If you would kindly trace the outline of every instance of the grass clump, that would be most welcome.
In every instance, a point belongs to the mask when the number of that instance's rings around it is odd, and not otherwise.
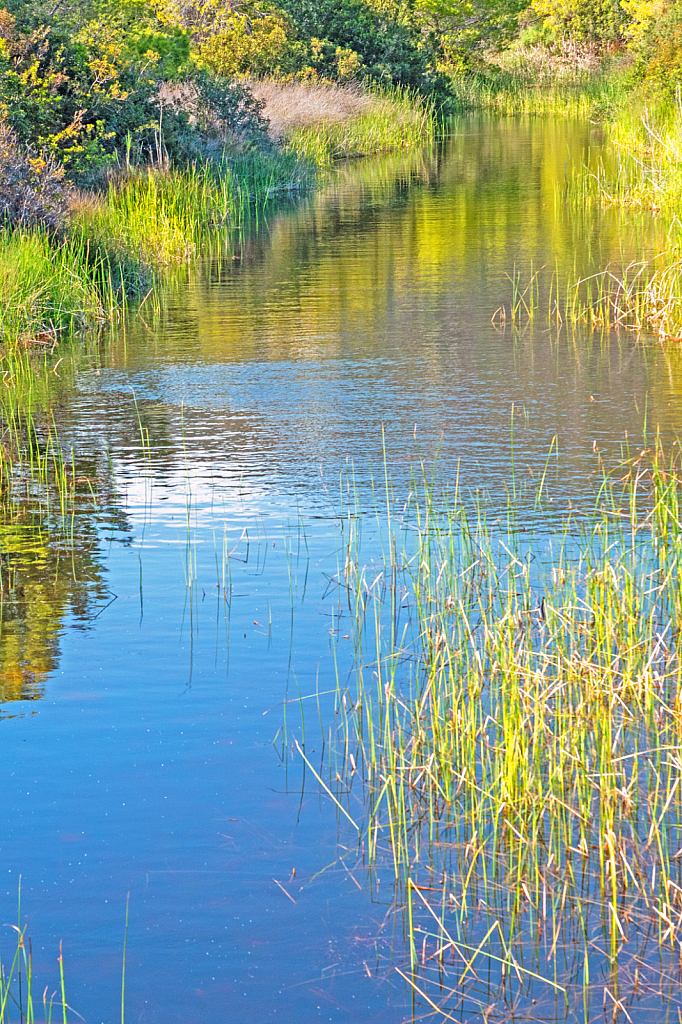
[[[635,261],[623,268],[606,267],[587,280],[575,282],[565,302],[554,306],[559,318],[586,323],[592,326],[651,331],[663,340],[680,340],[682,336],[682,238],[678,216],[682,197],[682,90],[678,87],[673,99],[669,94],[630,90],[615,101],[607,113],[604,129],[606,137],[605,152],[594,168],[583,166],[568,184],[564,197],[587,210],[596,204],[656,214],[662,222],[660,233],[666,236],[665,247],[654,256]]]
[[[269,120],[272,137],[298,156],[318,166],[328,164],[334,160],[421,145],[433,139],[435,124],[433,112],[429,104],[412,93],[398,88],[366,90],[354,85],[340,85],[329,82],[281,82],[268,80],[252,84],[253,95],[265,102],[264,113]]]
[[[492,1004],[540,1019],[563,1019],[601,1009],[606,989],[625,1008],[665,1005],[667,985],[679,992],[682,931],[682,787],[682,689],[680,555],[682,551],[682,465],[679,449],[668,459],[657,446],[603,476],[593,508],[553,514],[546,472],[534,493],[524,493],[513,479],[507,511],[465,501],[460,492],[440,495],[429,477],[415,479],[401,516],[394,516],[395,498],[387,483],[387,510],[380,514],[383,556],[367,566],[359,559],[359,517],[351,513],[345,525],[345,558],[337,577],[357,654],[352,683],[339,689],[327,788],[352,814],[364,855],[378,872],[393,873],[404,918],[406,951],[402,974],[424,1003],[462,1019]]]
[[[196,254],[201,237],[212,227],[239,220],[239,197],[234,197],[230,172],[220,179],[208,172],[194,169],[184,171],[147,169],[124,177],[121,182],[110,184],[107,193],[99,200],[86,200],[74,208],[70,223],[71,231],[94,244],[99,251],[110,254],[110,259],[123,263],[127,259],[138,264],[141,281],[146,270],[188,260]]]
[[[21,915],[20,924],[11,926],[16,933],[16,946],[11,962],[1,964],[0,979],[0,1024],[10,1024],[11,1019],[16,1015],[27,1024],[33,1024],[41,1018],[36,1015],[36,1002],[33,989],[34,977],[31,940],[27,934],[27,925],[21,925]],[[47,985],[42,995],[44,1022],[51,1024],[54,1014],[66,1022],[68,1007],[65,1000],[65,983],[62,946],[60,942],[59,961],[59,988],[62,1000],[57,999],[57,989],[48,996],[49,989]],[[18,906],[21,912],[21,898]]]
[[[135,296],[159,278],[159,270],[174,264],[187,262],[201,252],[203,242],[218,229],[240,230],[255,214],[279,195],[307,187],[312,179],[309,168],[291,156],[247,152],[233,158],[182,169],[169,167],[132,169],[113,179],[103,197],[85,196],[75,202],[69,223],[70,234],[82,240],[109,269],[111,278],[122,295]]]
[[[506,116],[521,114],[552,115],[580,118],[604,117],[624,100],[626,90],[620,77],[597,70],[564,69],[562,64],[557,71],[551,62],[548,68],[541,67],[535,75],[530,74],[528,68],[511,61],[500,64],[491,64],[452,79],[451,86],[451,107],[454,113],[464,113],[475,110],[486,110]]]
[[[51,345],[58,332],[79,329],[106,319],[109,314],[107,303],[113,299],[106,287],[106,270],[101,262],[93,266],[83,240],[78,238],[56,241],[43,229],[36,227],[21,231],[14,231],[8,228],[0,229],[0,333],[6,342],[19,341]]]
[[[629,330],[653,332],[662,340],[675,341],[682,339],[682,250],[678,242],[670,249],[653,259],[634,263],[617,273],[610,268],[596,275],[593,279],[579,282],[573,287],[571,303],[567,305],[568,316],[574,322],[586,323],[591,327],[614,329],[624,327]]]
[[[309,169],[294,157],[244,153],[230,162],[186,169],[154,168],[131,170],[112,180],[104,194],[70,192],[70,211],[56,231],[37,225],[0,229],[0,332],[6,344],[18,341],[45,343],[62,333],[85,328],[114,317],[120,308],[160,283],[163,269],[191,259],[200,252],[203,241],[216,229],[240,229],[254,213],[283,192],[305,188],[311,177]]]
[[[600,332],[623,329],[630,331],[655,333],[661,340],[679,340],[682,336],[682,249],[679,241],[673,241],[670,248],[650,259],[635,260],[626,265],[611,265],[577,281],[570,279],[562,280],[558,272],[552,273],[548,285],[541,278],[541,271],[532,274],[525,287],[517,270],[510,276],[511,298],[494,312],[492,322],[499,328],[533,327],[539,319],[546,298],[545,314],[550,330],[559,329],[565,324],[573,326],[580,325]]]
[[[607,138],[618,157],[607,166],[603,160],[592,174],[585,169],[574,184],[574,194],[582,199],[595,200],[606,206],[615,205],[632,207],[676,216],[682,200],[682,92],[678,89],[674,102],[663,96],[647,105],[640,97],[623,107],[607,127]]]

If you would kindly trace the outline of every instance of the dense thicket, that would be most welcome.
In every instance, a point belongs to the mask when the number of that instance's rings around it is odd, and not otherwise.
[[[81,176],[96,172],[126,152],[128,159],[192,159],[224,143],[228,137],[257,139],[265,134],[259,106],[245,87],[198,67],[191,55],[188,36],[181,29],[162,24],[149,5],[125,0],[91,0],[82,4],[65,2],[46,12],[40,4],[11,2],[0,14],[0,111],[19,142],[31,147],[38,154],[59,160],[71,175]]]
[[[448,82],[516,38],[541,40],[549,49],[568,40],[603,53],[618,51],[629,55],[632,79],[671,96],[682,82],[682,0],[530,0],[450,0],[193,0],[60,0],[6,0],[0,11],[0,124],[4,133],[0,156],[4,182],[22,180],[22,189],[57,196],[61,169],[70,179],[88,181],[116,162],[196,162],[233,145],[267,146],[266,121],[246,82],[249,77],[273,76],[290,80],[327,80],[403,86],[447,103]],[[16,219],[22,200],[16,196],[2,208]]]
[[[246,76],[272,75],[285,78],[371,81],[404,86],[429,94],[439,80],[433,49],[412,25],[374,10],[363,0],[284,0],[280,7],[246,5],[234,0],[65,0],[47,5],[40,0],[8,0],[0,12],[0,118],[17,144],[29,148],[21,159],[50,159],[63,166],[70,178],[87,181],[115,162],[187,162],[205,158],[231,144],[267,145],[266,124],[259,105],[242,79]]]

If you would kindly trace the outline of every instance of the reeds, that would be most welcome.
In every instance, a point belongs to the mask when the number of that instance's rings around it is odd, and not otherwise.
[[[116,318],[120,310],[161,285],[167,267],[192,260],[219,232],[222,248],[230,246],[233,235],[262,214],[264,207],[280,194],[308,187],[313,176],[310,167],[290,154],[243,151],[233,157],[182,170],[167,168],[127,169],[113,179],[104,195],[73,195],[69,217],[58,232],[42,228],[0,229],[0,336],[7,346],[22,341],[45,346],[59,335]]]
[[[649,110],[635,97],[630,104],[621,104],[620,114],[607,125],[607,151],[594,170],[582,166],[565,188],[565,198],[582,207],[597,203],[603,206],[618,206],[660,214],[667,222],[667,246],[653,258],[630,263],[622,271],[610,267],[573,287],[577,300],[571,303],[573,314],[585,322],[652,332],[665,340],[679,340],[682,336],[682,245],[678,215],[682,192],[682,93],[678,90],[675,102],[661,101]],[[592,295],[581,303],[579,297],[589,291]]]
[[[10,507],[20,505],[29,492],[33,513],[37,512],[46,524],[50,515],[54,513],[63,520],[72,516],[76,506],[76,499],[82,492],[72,458],[64,449],[59,439],[56,423],[38,424],[30,414],[17,412],[4,419],[3,447],[0,456],[0,486],[2,490],[1,512],[7,512]],[[90,483],[86,500],[91,508],[97,508],[97,499]]]
[[[36,1016],[36,1001],[33,994],[34,984],[33,958],[31,938],[27,935],[27,926],[22,920],[21,881],[20,879],[18,905],[18,924],[8,926],[16,935],[16,945],[13,952],[11,962],[0,959],[0,1024],[11,1024],[12,1020],[27,1024],[34,1024],[40,1018]],[[49,986],[45,986],[42,996],[45,1024],[51,1024],[53,1011],[60,1007],[64,1024],[67,1022],[67,1005],[65,999],[65,983],[62,944],[61,943],[58,957],[61,995],[61,1003],[54,1000],[57,995],[56,989],[49,996]]]
[[[254,94],[266,101],[265,114],[271,121],[271,135],[300,158],[318,166],[324,166],[336,160],[419,146],[432,140],[435,129],[434,111],[424,100],[406,90],[397,88],[368,90],[353,86],[341,86],[330,83],[282,83],[266,81],[253,84]]]
[[[43,228],[18,231],[0,228],[0,333],[4,338],[51,346],[51,338],[60,331],[78,329],[108,318],[108,308],[113,301],[106,272],[101,262],[93,266],[84,239],[54,240]]]
[[[58,986],[51,991],[51,985],[45,985],[41,995],[43,1014],[41,1018],[38,1001],[34,995],[35,978],[33,960],[32,942],[28,932],[28,926],[22,918],[21,885],[20,881],[18,924],[9,926],[16,936],[11,960],[0,959],[0,1024],[34,1024],[42,1020],[46,1024],[52,1024],[53,1016],[61,1018],[62,1024],[68,1024],[69,1017],[84,1019],[67,1004],[63,944],[59,942],[59,956],[54,958],[59,965]],[[126,905],[121,992],[121,1024],[125,1024],[125,985],[126,955],[129,919],[129,896]]]
[[[607,140],[614,158],[606,163],[602,160],[594,172],[584,167],[571,184],[570,194],[583,200],[596,200],[605,206],[618,205],[677,215],[682,194],[682,92],[679,88],[674,101],[660,99],[651,106],[645,106],[641,100],[634,96],[629,104],[622,104],[617,115],[607,124]]]
[[[148,168],[141,171],[133,170],[111,184],[105,197],[99,202],[89,202],[74,210],[70,224],[71,232],[84,238],[114,266],[128,262],[150,271],[176,263],[187,262],[200,252],[202,243],[216,229],[238,229],[250,221],[254,207],[262,207],[280,193],[304,188],[310,181],[309,169],[289,157],[277,158],[245,153],[230,163],[226,160],[182,170]]]
[[[384,511],[380,513],[382,555],[371,564],[361,562],[357,508],[344,521],[344,558],[336,578],[356,652],[352,681],[339,689],[329,759],[329,787],[357,824],[363,855],[371,864],[394,873],[398,905],[404,910],[406,978],[421,1000],[458,1019],[492,1004],[519,1012],[537,1002],[538,1019],[561,1018],[608,998],[625,1007],[655,990],[679,991],[682,961],[682,687],[680,558],[682,554],[682,475],[679,449],[667,459],[658,445],[603,475],[592,506],[558,515],[548,493],[549,470],[531,493],[512,477],[507,508],[466,500],[457,483],[451,493],[440,491],[426,472],[415,479],[399,515],[388,476]]]
[[[455,113],[483,110],[491,111],[505,116],[521,114],[554,115],[579,118],[602,117],[620,104],[623,97],[623,86],[617,78],[600,74],[582,74],[571,77],[530,79],[526,72],[513,67],[509,70],[490,66],[490,68],[457,76],[451,82],[452,106]]]
[[[511,298],[495,311],[491,321],[498,327],[532,325],[544,316],[555,330],[563,325],[583,325],[591,330],[606,331],[623,329],[631,331],[652,333],[662,340],[673,341],[682,339],[682,251],[679,243],[653,258],[634,261],[623,267],[614,264],[578,280],[558,274],[543,275],[542,271],[531,272],[526,282],[515,268],[509,278],[511,289]]]
[[[0,1024],[11,1024],[12,1019],[31,1024],[35,1024],[37,1017],[33,989],[34,985],[31,940],[26,934],[26,927],[15,926],[17,941],[15,951],[10,964],[0,963]],[[43,992],[44,1018],[46,1024],[51,1024],[55,1002],[56,990],[48,998],[48,988]],[[62,995],[64,987],[62,951],[59,957]],[[66,1007],[64,1006],[64,1020],[66,1020]]]

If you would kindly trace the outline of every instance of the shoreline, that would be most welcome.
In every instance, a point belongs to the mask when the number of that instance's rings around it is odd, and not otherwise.
[[[212,228],[226,226],[236,229],[250,219],[254,206],[261,211],[281,197],[314,188],[319,171],[337,160],[370,156],[421,145],[434,137],[435,117],[428,105],[400,89],[368,91],[329,83],[312,85],[271,81],[258,83],[255,92],[268,90],[277,121],[268,147],[236,147],[202,166],[173,167],[168,161],[155,165],[125,167],[115,172],[99,191],[65,188],[70,208],[59,225],[52,229],[36,224],[0,228],[0,278],[6,298],[0,313],[0,328],[6,352],[21,342],[31,347],[46,335],[58,336],[110,321],[123,309],[162,286],[166,267],[191,262],[200,252],[204,238]],[[321,98],[327,99],[322,118],[314,108]],[[286,99],[293,100],[293,114],[286,111]]]

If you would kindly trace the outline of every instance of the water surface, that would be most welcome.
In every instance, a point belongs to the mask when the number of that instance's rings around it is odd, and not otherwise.
[[[19,874],[39,985],[57,986],[58,941],[63,940],[69,1004],[88,1021],[110,1022],[118,1016],[126,898],[130,895],[126,990],[128,1021],[403,1021],[424,1013],[392,967],[405,962],[391,871],[369,876],[358,843],[325,793],[291,753],[295,737],[320,759],[331,690],[352,665],[342,611],[330,582],[342,556],[337,520],[352,484],[367,511],[386,457],[401,502],[414,460],[438,458],[440,478],[503,501],[512,466],[530,481],[542,470],[554,442],[550,479],[556,503],[588,501],[600,451],[610,460],[657,429],[670,441],[679,421],[682,364],[677,350],[631,334],[590,335],[537,322],[533,329],[503,329],[490,318],[510,297],[514,267],[525,281],[539,268],[576,276],[654,249],[658,228],[653,220],[609,210],[576,211],[563,190],[572,167],[595,158],[600,140],[595,127],[566,120],[472,118],[459,122],[439,147],[340,167],[324,187],[245,236],[234,254],[198,265],[176,282],[161,312],[133,316],[114,337],[65,348],[52,384],[63,437],[74,445],[78,469],[100,495],[99,509],[78,514],[69,559],[29,503],[20,517],[2,527],[3,572],[14,572],[12,598],[2,606],[3,829],[0,858],[2,921],[15,921]],[[371,552],[373,525],[368,513],[363,537]],[[640,1021],[655,1019],[659,1006],[640,1011]]]

